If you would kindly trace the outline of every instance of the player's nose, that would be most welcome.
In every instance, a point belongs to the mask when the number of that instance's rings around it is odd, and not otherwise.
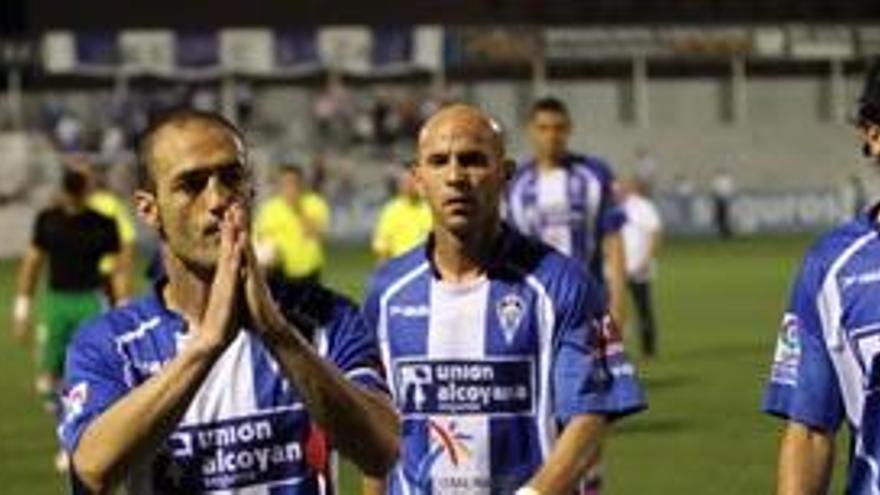
[[[223,182],[218,176],[212,176],[209,180],[205,190],[207,204],[209,212],[218,218],[222,218],[227,208],[232,204],[233,192]]]

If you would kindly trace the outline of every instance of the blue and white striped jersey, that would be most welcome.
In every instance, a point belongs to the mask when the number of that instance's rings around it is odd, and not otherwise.
[[[365,317],[377,333],[392,395],[403,419],[401,459],[389,478],[389,494],[430,494],[435,493],[508,494],[529,480],[547,458],[562,427],[575,415],[593,413],[619,417],[644,408],[644,399],[633,368],[624,355],[621,341],[605,310],[604,295],[580,263],[564,256],[539,241],[525,237],[506,226],[486,276],[469,284],[452,284],[438,279],[430,261],[431,241],[384,265],[372,280],[365,302]]]
[[[790,303],[784,317],[763,405],[766,412],[826,431],[836,431],[844,418],[850,426],[853,437],[847,494],[875,494],[880,492],[880,354],[880,235],[875,208],[822,237],[807,254],[793,288]]]
[[[506,199],[505,217],[521,232],[538,238],[565,254],[577,258],[587,264],[589,270],[602,281],[601,239],[606,233],[619,231],[625,221],[625,215],[613,197],[614,176],[607,164],[599,158],[586,155],[569,154],[564,157],[561,166],[554,170],[541,172],[533,160],[526,161],[520,166],[511,182]]]
[[[330,492],[325,437],[312,422],[297,391],[282,374],[277,363],[259,338],[244,329],[217,360],[177,426],[153,460],[126,474],[127,494],[231,493],[277,495],[309,495]],[[158,372],[187,344],[186,324],[179,315],[167,309],[157,292],[105,314],[80,329],[68,351],[65,379],[65,414],[58,432],[66,451],[73,452],[88,425],[118,400]],[[306,332],[323,356],[341,369],[348,378],[370,389],[386,390],[376,341],[367,328],[358,308],[346,299],[320,287],[309,285],[275,285],[272,292],[282,311]]]

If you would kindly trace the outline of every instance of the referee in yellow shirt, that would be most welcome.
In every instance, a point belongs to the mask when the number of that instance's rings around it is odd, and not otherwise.
[[[261,264],[268,267],[275,276],[281,276],[288,280],[300,282],[319,282],[325,259],[323,241],[330,225],[330,209],[325,199],[305,186],[302,170],[296,165],[289,164],[280,167],[278,175],[278,193],[263,203],[257,213],[254,226],[257,256]]]
[[[400,170],[396,178],[396,196],[384,205],[380,212],[373,236],[372,245],[373,250],[380,262],[390,258],[398,256],[408,251],[425,240],[432,227],[432,218],[429,208],[419,192],[409,167]]]

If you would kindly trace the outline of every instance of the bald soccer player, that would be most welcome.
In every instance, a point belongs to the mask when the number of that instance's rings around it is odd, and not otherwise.
[[[421,129],[414,175],[433,213],[433,228],[426,243],[381,267],[370,283],[365,302],[365,316],[378,338],[393,397],[403,423],[401,458],[383,486],[373,480],[366,489],[375,493],[384,489],[393,494],[579,494],[587,463],[611,421],[646,407],[642,392],[609,317],[604,293],[582,263],[562,255],[537,239],[523,236],[500,220],[499,204],[512,170],[498,125],[476,107],[455,105],[438,112]]]

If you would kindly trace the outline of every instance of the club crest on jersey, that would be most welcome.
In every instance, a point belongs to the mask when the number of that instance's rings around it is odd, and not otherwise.
[[[497,304],[496,309],[498,319],[508,344],[512,342],[516,332],[519,327],[525,313],[525,302],[521,297],[514,293],[510,293],[502,297]]]

